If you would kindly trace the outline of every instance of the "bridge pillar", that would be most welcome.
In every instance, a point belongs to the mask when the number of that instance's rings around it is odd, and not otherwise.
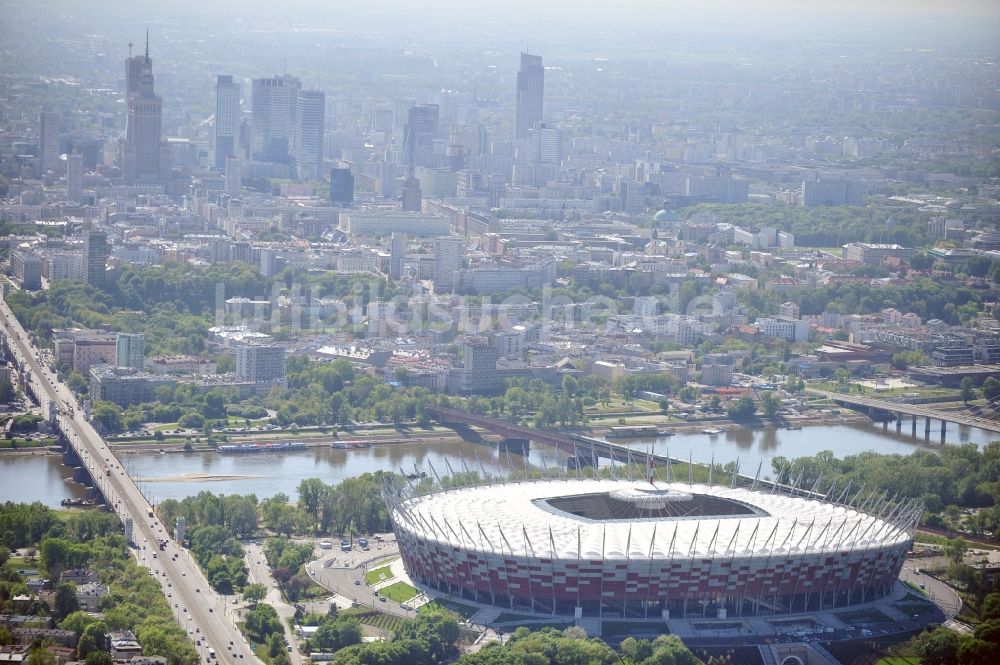
[[[940,432],[941,442],[944,443],[946,438],[947,423],[948,422],[942,419],[941,422],[941,428]]]
[[[89,474],[84,467],[74,467],[72,470],[72,477],[74,481],[80,484],[84,485],[88,485],[90,480]]]
[[[925,418],[925,437],[928,437],[930,433],[931,423],[931,419],[929,416]]]
[[[63,465],[71,467],[77,467],[82,465],[82,462],[76,452],[71,446],[67,446],[62,455],[62,461]]]
[[[594,466],[594,457],[584,454],[578,454],[568,458],[566,464],[568,470],[577,470],[592,467]]]
[[[888,427],[888,418],[886,418],[882,420],[883,427],[883,431],[887,431]]]
[[[902,420],[903,414],[901,413],[897,413],[896,416],[896,429],[897,433],[901,432],[902,424]]]
[[[917,416],[914,415],[912,418],[912,424],[911,435],[912,437],[916,437],[917,427]]]
[[[528,455],[530,448],[530,442],[528,439],[514,438],[502,438],[499,444],[499,452],[510,452],[522,455]]]

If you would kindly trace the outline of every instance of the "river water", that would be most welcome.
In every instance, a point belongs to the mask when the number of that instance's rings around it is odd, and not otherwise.
[[[422,442],[379,445],[360,450],[336,450],[326,447],[284,453],[220,454],[214,452],[174,453],[141,452],[122,455],[122,462],[139,481],[145,494],[156,502],[166,497],[179,499],[205,490],[215,493],[255,493],[260,499],[283,492],[294,499],[301,479],[317,477],[332,485],[345,478],[376,470],[413,473],[414,467],[427,473],[447,474],[449,462],[454,470],[462,470],[462,459],[468,467],[475,468],[477,455],[484,468],[493,469],[496,462],[496,446],[452,441]],[[918,449],[935,450],[941,447],[939,429],[933,428],[929,439],[923,438],[923,423],[918,424],[918,438],[910,438],[910,422],[904,422],[902,434],[897,434],[892,423],[886,432],[879,423],[804,427],[800,430],[762,429],[733,429],[714,436],[700,433],[684,433],[652,440],[631,440],[631,447],[685,459],[690,455],[695,462],[727,462],[739,459],[742,472],[752,474],[763,461],[763,476],[772,475],[770,461],[777,456],[796,458],[830,450],[839,458],[870,450],[881,453],[909,454]],[[84,495],[82,487],[68,479],[72,474],[57,455],[1,455],[0,460],[0,501],[38,501],[57,507],[62,499]],[[1000,438],[1000,434],[950,425],[946,444],[966,443],[983,444]],[[533,444],[528,463],[538,467],[559,464],[565,456],[545,446]],[[518,455],[509,455],[516,469],[523,463]],[[507,465],[506,453],[499,458],[500,465]]]

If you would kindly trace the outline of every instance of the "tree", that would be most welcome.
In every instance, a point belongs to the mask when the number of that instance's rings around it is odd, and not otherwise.
[[[961,390],[961,399],[966,406],[975,396],[974,384],[972,378],[967,376],[962,379],[960,386]]]
[[[94,651],[87,654],[84,661],[86,665],[114,665],[114,661],[110,654],[105,651]]]
[[[56,665],[57,660],[54,654],[50,652],[45,646],[40,646],[31,650],[29,655],[25,662],[28,665]]]
[[[667,414],[669,410],[669,401],[666,399],[661,399],[658,403],[659,409],[662,414]]]
[[[76,594],[76,584],[63,582],[57,585],[54,602],[55,615],[59,618],[64,618],[80,609]]]
[[[205,395],[204,404],[201,412],[205,419],[218,419],[225,418],[226,414],[225,396],[220,392],[214,390],[209,392]]]
[[[960,640],[957,651],[958,662],[962,665],[995,665],[1000,659],[1000,645],[976,638],[969,638],[967,637]]]
[[[247,586],[243,592],[244,598],[254,606],[255,606],[267,596],[267,587],[263,584],[255,583]]]
[[[955,633],[947,629],[939,627],[933,631],[925,633],[914,640],[914,645],[924,665],[958,665],[957,653],[959,639]]]
[[[992,402],[993,401],[1000,397],[1000,380],[994,377],[990,377],[983,383],[982,390],[983,396],[988,400]]]
[[[953,539],[949,539],[945,547],[945,555],[955,564],[960,564],[963,560],[964,556],[968,549],[967,543],[961,536]]]
[[[1000,620],[1000,592],[994,592],[986,595],[980,607],[980,617],[984,622],[996,619]]]
[[[320,508],[322,506],[323,498],[329,487],[318,478],[310,478],[304,479],[299,483],[297,490],[299,497],[299,506],[318,521]]]
[[[734,405],[730,406],[727,411],[729,419],[736,420],[747,420],[753,417],[756,412],[756,405],[753,399],[747,396],[743,396]]]
[[[91,421],[97,425],[99,430],[106,433],[115,434],[120,433],[123,429],[123,411],[121,407],[111,402],[103,401],[99,401],[94,404],[91,414]]]
[[[765,416],[769,418],[774,418],[780,408],[781,404],[780,400],[771,392],[763,392],[760,397],[762,411]]]

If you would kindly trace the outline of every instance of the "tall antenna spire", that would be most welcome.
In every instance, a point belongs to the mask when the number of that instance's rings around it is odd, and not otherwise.
[[[148,61],[149,57],[149,31],[147,27],[146,34],[145,57]]]
[[[133,51],[133,42],[130,41],[128,44],[129,52],[129,58],[132,58],[133,54],[132,49]]]

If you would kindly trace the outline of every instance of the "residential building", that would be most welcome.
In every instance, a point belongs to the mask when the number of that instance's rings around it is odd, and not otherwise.
[[[41,257],[29,249],[16,249],[10,252],[10,270],[11,274],[24,290],[41,290],[42,264]]]
[[[116,365],[119,367],[126,367],[141,370],[143,369],[144,353],[144,334],[135,334],[119,333],[116,342]]]
[[[768,338],[779,338],[791,342],[798,342],[809,341],[809,324],[805,321],[782,316],[758,318],[755,325],[761,336]]]
[[[243,344],[236,347],[236,373],[239,378],[248,380],[255,383],[284,383],[286,374],[285,359],[285,350],[283,346],[277,345],[253,344]]]
[[[455,274],[462,266],[464,251],[464,242],[461,238],[451,237],[444,237],[434,240],[434,266],[433,281],[435,293],[445,293],[453,290],[455,286]]]
[[[129,405],[153,401],[155,397],[155,389],[163,385],[172,386],[176,384],[175,379],[165,375],[153,374],[127,367],[118,367],[105,363],[94,363],[89,368],[89,394],[91,399],[112,402],[124,407]]]

